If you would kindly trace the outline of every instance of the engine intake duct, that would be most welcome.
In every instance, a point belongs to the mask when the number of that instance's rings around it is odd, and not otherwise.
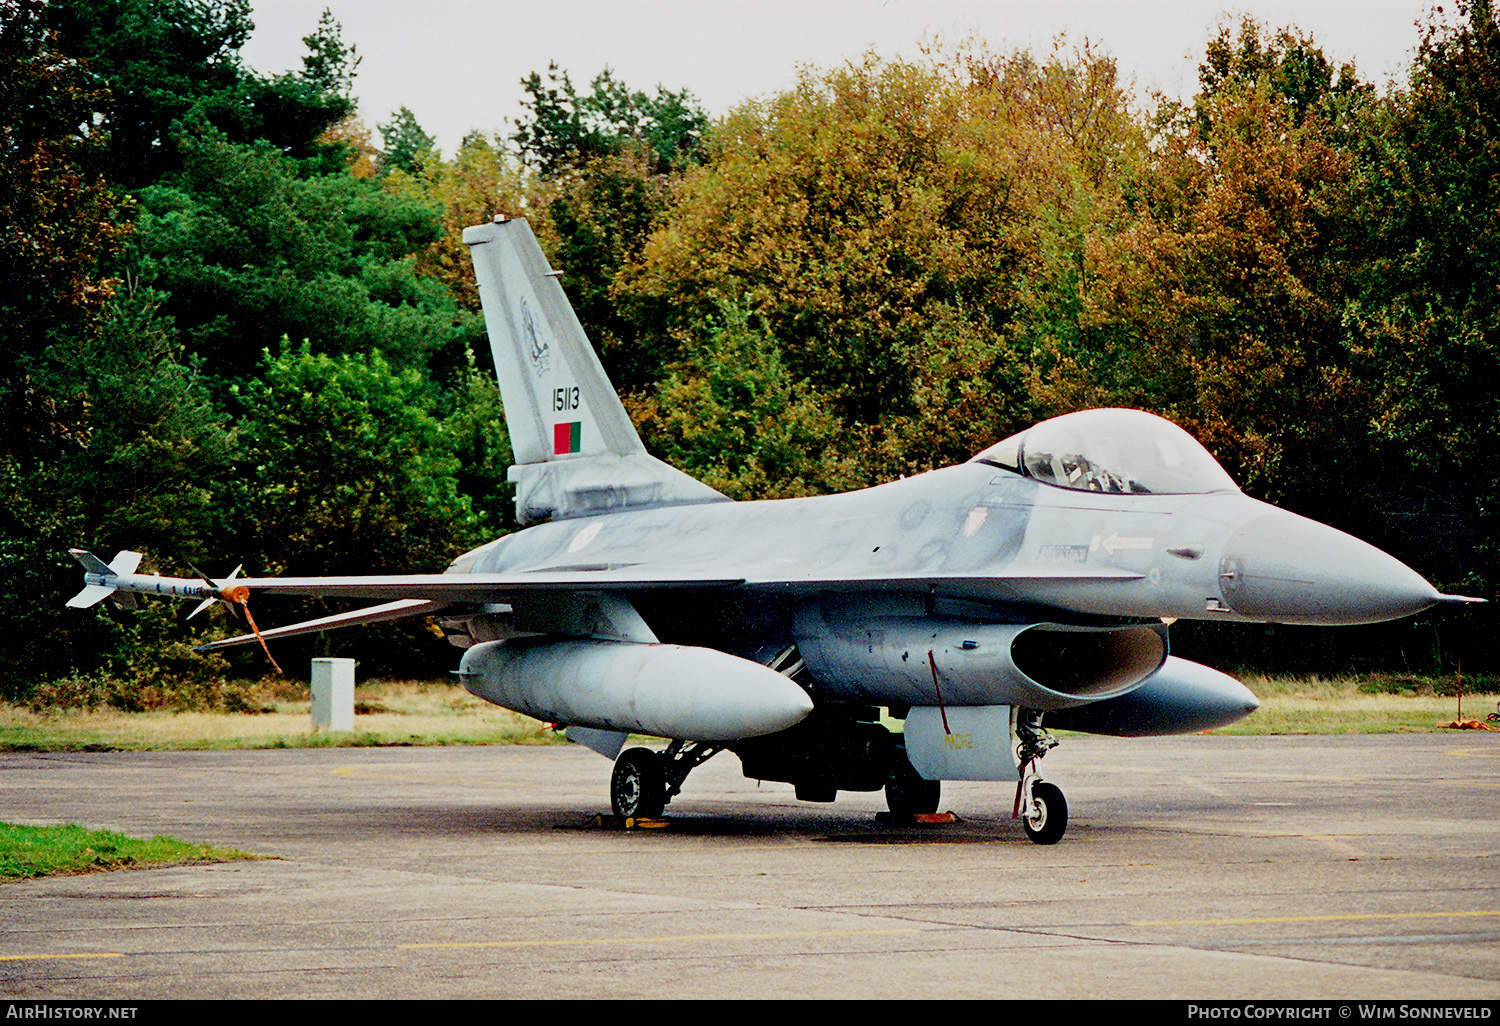
[[[988,624],[934,616],[862,614],[856,606],[820,600],[800,608],[796,624],[798,649],[818,682],[838,699],[871,701],[883,704],[899,701],[918,706],[1018,705],[1041,710],[1055,710],[1125,694],[1156,672],[1168,658],[1165,627],[1156,624],[1126,627],[1082,627],[1049,623],[1025,624]]]
[[[1161,632],[1149,627],[1100,630],[1069,628],[1056,625],[1040,624],[1021,631],[1012,642],[1011,655],[1018,670],[1045,688],[1066,695],[1092,699],[1117,694],[1139,683],[1161,666],[1166,656],[1166,642]]]

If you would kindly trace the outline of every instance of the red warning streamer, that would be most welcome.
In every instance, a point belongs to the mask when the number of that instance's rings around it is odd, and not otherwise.
[[[941,716],[944,727],[945,734],[951,734],[946,715],[946,711],[938,677],[938,672],[935,662],[934,651],[929,649],[929,662]]]

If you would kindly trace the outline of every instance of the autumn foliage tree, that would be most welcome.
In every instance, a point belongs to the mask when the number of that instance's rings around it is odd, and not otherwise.
[[[526,78],[527,112],[509,135],[472,134],[448,157],[404,107],[383,126],[381,148],[352,113],[356,54],[328,13],[308,36],[301,70],[265,77],[239,61],[251,14],[246,0],[0,0],[0,614],[15,691],[55,672],[157,674],[188,635],[167,611],[64,618],[59,604],[77,580],[66,547],[144,547],[154,567],[186,573],[186,560],[306,573],[438,569],[456,552],[509,528],[508,443],[462,230],[500,213],[527,215],[650,449],[738,500],[841,491],[959,461],[1041,418],[1089,406],[1133,406],[1163,414],[1199,436],[1249,492],[1373,540],[1450,589],[1487,595],[1500,571],[1497,485],[1483,472],[1500,431],[1500,41],[1491,0],[1463,0],[1425,25],[1407,81],[1381,91],[1297,29],[1228,22],[1208,42],[1191,100],[1143,97],[1099,47],[997,52],[979,46],[805,70],[792,88],[745,103],[713,122],[688,90],[633,90],[606,69],[581,88],[556,66]],[[1493,666],[1495,633],[1469,610],[1359,633],[1174,631],[1174,646],[1213,662],[1304,668]],[[363,658],[391,669],[442,659],[442,641],[418,632],[359,643]]]

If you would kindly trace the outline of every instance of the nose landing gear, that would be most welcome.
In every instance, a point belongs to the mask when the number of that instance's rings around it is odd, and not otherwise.
[[[1020,818],[1025,836],[1034,843],[1044,845],[1057,844],[1067,829],[1068,813],[1066,801],[1060,788],[1040,778],[1037,762],[1058,743],[1041,726],[1042,713],[1028,709],[1018,709],[1014,727],[1017,738],[1016,756],[1020,772],[1013,818]]]
[[[1067,806],[1063,793],[1056,785],[1037,779],[1033,775],[1029,787],[1023,786],[1022,804],[1021,822],[1023,830],[1028,839],[1037,844],[1047,845],[1057,843],[1065,833],[1067,825]]]

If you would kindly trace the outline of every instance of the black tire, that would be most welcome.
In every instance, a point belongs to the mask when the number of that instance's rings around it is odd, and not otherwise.
[[[617,759],[611,781],[611,799],[614,814],[626,818],[653,818],[662,815],[666,802],[666,783],[660,757],[653,751],[639,747],[626,750]]]
[[[930,814],[938,811],[941,798],[941,781],[927,780],[919,775],[905,756],[904,752],[900,752],[885,785],[885,795],[889,811],[896,815]]]
[[[1032,808],[1022,810],[1022,827],[1028,839],[1037,844],[1055,844],[1062,838],[1066,830],[1068,815],[1066,802],[1062,792],[1057,786],[1040,780],[1032,787]]]

